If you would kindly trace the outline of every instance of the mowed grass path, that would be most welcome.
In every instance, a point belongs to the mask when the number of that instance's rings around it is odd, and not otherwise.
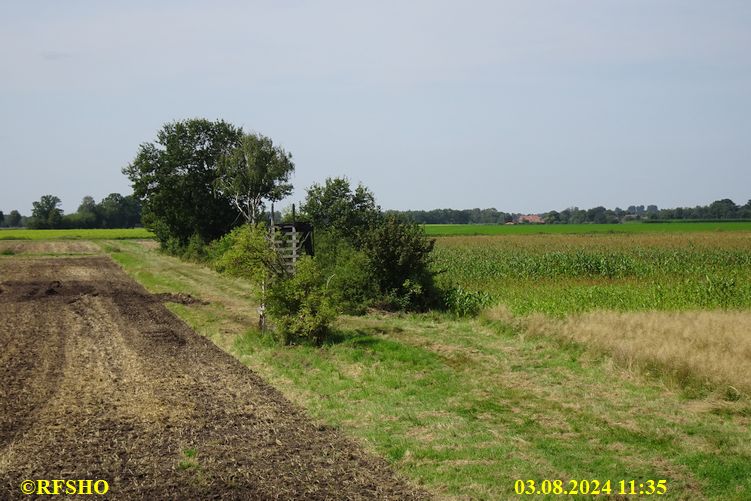
[[[542,225],[531,224],[511,225],[476,224],[430,224],[424,225],[427,235],[436,236],[507,235],[556,234],[571,234],[624,233],[632,234],[639,233],[693,232],[722,231],[751,231],[751,221],[728,221],[726,222],[689,222],[653,223],[597,224],[564,224]]]
[[[257,315],[246,284],[221,276],[201,266],[165,256],[136,242],[122,241],[101,245],[127,272],[153,292],[185,292],[211,302],[207,305],[169,305],[189,325],[255,370],[322,422],[337,426],[392,462],[395,468],[442,499],[515,499],[514,480],[573,479],[611,480],[615,491],[618,481],[667,479],[667,499],[751,499],[751,405],[747,399],[730,402],[711,396],[693,399],[661,380],[617,367],[608,356],[544,336],[527,336],[507,322],[484,320],[454,320],[438,315],[375,315],[340,319],[335,341],[320,349],[307,346],[279,347],[253,330]]]

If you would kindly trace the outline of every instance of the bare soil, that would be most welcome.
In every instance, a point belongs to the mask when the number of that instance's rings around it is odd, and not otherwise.
[[[104,479],[111,485],[106,498],[117,499],[416,499],[427,496],[396,477],[384,461],[369,455],[337,431],[315,423],[257,375],[185,325],[163,306],[162,301],[195,302],[195,298],[153,296],[127,276],[107,257],[29,258],[20,257],[0,259],[0,499],[30,499],[21,493],[20,484],[25,479]]]

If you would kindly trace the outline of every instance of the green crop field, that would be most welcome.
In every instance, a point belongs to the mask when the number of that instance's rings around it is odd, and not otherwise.
[[[0,229],[0,240],[48,240],[63,239],[67,240],[72,239],[98,240],[105,239],[148,239],[153,238],[153,234],[145,228],[132,228],[130,229],[68,229],[64,230],[60,229],[43,229],[39,230],[25,229]]]
[[[695,308],[748,308],[751,304],[751,232],[691,233],[679,234],[670,232],[643,234],[606,234],[442,237],[437,240],[435,269],[441,273],[440,279],[473,291],[481,291],[492,296],[492,302],[505,305],[514,314],[545,313],[559,316],[598,309],[619,310],[683,310]]]
[[[625,233],[657,233],[674,232],[679,233],[717,231],[751,231],[751,221],[728,221],[726,222],[689,222],[655,223],[597,224],[575,224],[541,225],[529,224],[513,225],[455,224],[434,224],[424,225],[427,234],[433,236],[441,236],[502,235],[560,234]]]

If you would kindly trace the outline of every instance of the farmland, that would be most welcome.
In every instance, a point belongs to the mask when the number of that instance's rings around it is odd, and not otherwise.
[[[263,396],[243,394],[242,377],[216,353],[201,345],[198,333],[271,384],[262,394],[290,400],[318,425],[311,427],[294,418],[294,430],[278,427],[280,444],[292,439],[292,451],[299,429],[325,441],[314,430],[331,430],[363,446],[366,457],[381,456],[416,488],[407,488],[379,469],[379,486],[416,493],[420,487],[439,499],[513,499],[514,481],[534,479],[667,480],[667,499],[748,499],[751,494],[751,349],[748,292],[751,233],[722,232],[556,235],[457,236],[438,238],[435,263],[441,280],[469,290],[486,292],[492,300],[477,318],[458,318],[448,313],[398,314],[380,312],[339,318],[332,337],[322,348],[306,345],[281,346],[256,330],[257,311],[251,284],[158,252],[152,240],[9,241],[13,254],[0,255],[1,305],[15,315],[3,314],[4,322],[26,321],[3,332],[37,324],[59,310],[57,327],[67,326],[66,337],[102,364],[89,367],[69,359],[59,388],[73,390],[77,379],[90,380],[106,399],[128,394],[113,390],[119,385],[149,397],[155,406],[133,405],[133,457],[144,454],[137,436],[157,433],[136,417],[174,407],[204,432],[192,434],[189,422],[165,414],[175,437],[159,435],[162,447],[174,452],[163,457],[182,477],[165,470],[161,475],[219,489],[226,455],[238,453],[209,430],[219,425],[247,447],[240,452],[258,458],[270,452],[267,441],[223,419],[222,405],[252,422],[225,387],[265,412],[274,412]],[[146,368],[164,366],[181,377],[169,383],[174,394],[167,399],[149,380],[139,380],[133,370],[135,348]],[[80,286],[72,297],[61,294],[27,296],[36,283],[48,287],[52,272],[67,276]],[[167,328],[199,353],[171,361],[159,354],[170,337],[152,335]],[[38,433],[64,411],[61,400],[54,398],[38,415],[24,414]],[[97,349],[84,332],[113,332],[111,341]],[[213,361],[200,378],[188,370],[197,356]],[[38,348],[60,349],[62,333],[52,330]],[[44,355],[27,370],[47,375]],[[17,462],[32,445],[21,441],[11,459]],[[67,436],[65,449],[78,451],[80,445]],[[81,419],[81,432],[98,423]],[[133,401],[113,401],[123,412]],[[61,266],[61,259],[91,266]],[[41,472],[41,462],[23,466]],[[188,325],[166,315],[165,307]],[[40,382],[38,396],[43,399],[46,386]],[[185,454],[197,449],[197,460]],[[325,476],[325,466],[314,470]]]
[[[751,302],[751,232],[730,232],[726,233],[579,235],[511,235],[500,237],[446,237],[438,239],[435,268],[442,273],[441,278],[466,288],[490,293],[496,303],[504,304],[515,314],[542,313],[561,316],[597,309],[620,310],[682,310],[694,308],[747,308]]]
[[[497,303],[475,319],[461,319],[442,314],[378,314],[340,319],[333,339],[321,349],[306,345],[282,347],[255,331],[256,312],[245,285],[202,267],[155,253],[136,242],[119,242],[108,247],[112,258],[153,293],[179,292],[206,299],[206,305],[169,304],[169,308],[193,328],[255,370],[317,419],[340,429],[390,461],[396,469],[440,498],[504,499],[513,497],[513,481],[528,478],[666,478],[670,486],[667,499],[746,499],[751,491],[751,407],[748,376],[751,355],[747,333],[751,315],[741,302],[728,311],[676,295],[676,300],[656,312],[647,304],[621,304],[619,312],[609,311],[607,299],[595,295],[581,308],[576,301],[556,301],[558,293],[595,286],[623,287],[634,299],[648,287],[684,281],[705,272],[734,275],[741,290],[747,283],[748,234],[727,232],[718,240],[714,234],[584,235],[440,238],[437,248],[439,264],[454,256],[455,266],[442,275],[468,287],[486,288]],[[601,273],[610,266],[511,272],[509,266],[500,262],[519,254],[533,263],[552,252],[575,255],[586,251],[617,262],[616,255],[632,259],[618,273]],[[514,291],[543,298],[532,308],[514,309]],[[670,252],[689,258],[695,271],[668,264]],[[558,284],[553,294],[535,283]],[[506,274],[490,274],[493,264]],[[651,262],[657,256],[667,268]]]
[[[587,235],[541,235],[494,237],[447,237],[438,239],[436,268],[443,272],[442,280],[491,295],[489,302],[495,305],[485,315],[513,323],[527,333],[555,337],[607,353],[623,365],[658,374],[685,387],[704,392],[709,387],[722,388],[731,398],[738,393],[751,394],[748,366],[751,350],[751,316],[748,311],[751,306],[751,234],[743,232],[720,233]]]
[[[0,256],[0,416],[0,499],[23,499],[19,486],[24,479],[99,479],[108,483],[112,499],[263,499],[280,498],[312,499],[351,498],[418,499],[425,495],[396,478],[382,459],[375,458],[331,428],[317,425],[268,384],[186,326],[165,308],[163,302],[190,304],[202,302],[188,296],[171,294],[153,295],[134,282],[100,250],[97,255],[72,256],[72,250],[53,245],[39,256]]]

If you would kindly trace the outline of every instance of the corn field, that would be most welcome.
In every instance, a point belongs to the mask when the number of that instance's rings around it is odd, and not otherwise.
[[[630,236],[626,235],[537,235],[506,237],[455,237],[437,239],[434,268],[439,274],[439,280],[469,291],[481,291],[490,295],[493,302],[507,305],[513,313],[522,315],[535,312],[562,315],[600,309],[625,311],[636,310],[737,309],[751,307],[751,233],[716,233],[711,234]]]

